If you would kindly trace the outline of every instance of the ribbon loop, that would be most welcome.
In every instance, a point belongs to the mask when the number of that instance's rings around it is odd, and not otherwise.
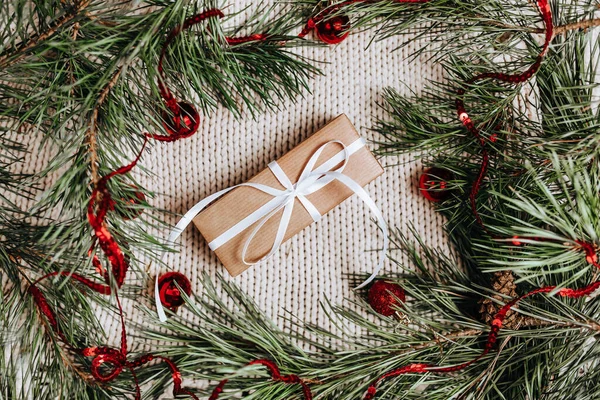
[[[168,238],[168,244],[173,244],[187,226],[192,222],[193,218],[211,203],[232,190],[241,187],[248,187],[273,196],[271,200],[227,230],[209,243],[209,247],[214,251],[251,226],[257,224],[246,240],[242,252],[242,261],[247,265],[253,265],[273,255],[279,249],[285,238],[297,199],[314,221],[318,221],[322,216],[315,205],[306,197],[311,194],[317,192],[330,183],[337,180],[343,184],[354,193],[366,204],[376,217],[378,225],[382,230],[384,241],[379,258],[378,263],[370,277],[355,289],[363,288],[375,278],[383,265],[389,242],[385,220],[375,203],[361,185],[343,173],[351,156],[365,146],[364,139],[358,139],[348,146],[338,140],[333,140],[324,144],[315,151],[309,159],[301,172],[297,182],[293,183],[276,161],[271,162],[268,167],[284,189],[275,188],[267,185],[249,182],[233,186],[213,194],[202,200],[190,209],[177,224]],[[270,250],[268,254],[256,261],[247,261],[246,256],[248,249],[262,227],[282,211],[278,228]],[[316,168],[317,163],[321,155],[327,146],[332,144],[338,144],[342,146],[342,150]],[[165,322],[166,316],[160,300],[157,275],[155,283],[155,298],[158,314],[161,321]]]
[[[274,161],[268,164],[269,168],[280,183],[287,189],[291,191],[292,191],[296,188],[295,187],[289,179],[278,163]]]

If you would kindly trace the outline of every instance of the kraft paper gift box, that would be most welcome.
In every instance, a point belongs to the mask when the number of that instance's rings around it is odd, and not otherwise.
[[[273,199],[271,195],[262,192],[251,187],[242,187],[236,188],[225,194],[197,215],[193,221],[205,239],[210,243],[232,227]],[[292,183],[296,183],[310,158],[325,143],[337,140],[348,146],[360,140],[360,136],[346,115],[342,114],[333,120],[276,161]],[[362,187],[383,174],[383,168],[366,146],[362,146],[348,158],[347,163],[342,173],[356,182]],[[218,258],[232,276],[237,276],[250,266],[242,260],[242,253],[246,242],[259,222],[255,222],[214,250]],[[246,254],[246,261],[251,262],[259,260],[269,253],[274,242],[283,212],[281,209],[261,227],[249,245]],[[320,214],[324,215],[352,195],[353,191],[337,180],[333,181],[306,197],[316,208]],[[290,221],[284,237],[284,242],[314,222],[313,218],[296,197]],[[270,168],[266,168],[247,182],[261,184],[280,189],[284,189]],[[317,161],[316,168],[344,150],[339,143],[333,143],[326,146]],[[365,206],[365,213],[370,210]]]

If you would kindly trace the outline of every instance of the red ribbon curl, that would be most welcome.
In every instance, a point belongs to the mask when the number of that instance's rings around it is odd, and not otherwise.
[[[186,105],[192,119],[200,119],[195,107],[191,105],[177,100],[165,83],[164,69],[163,65],[166,54],[167,48],[179,34],[185,30],[206,20],[213,17],[223,18],[225,14],[220,10],[215,8],[206,10],[185,20],[182,24],[175,27],[168,34],[160,54],[158,65],[158,85],[161,96],[165,102],[172,115],[165,115],[166,118],[172,118],[172,123],[174,130],[169,135],[147,134],[147,137],[164,142],[170,142],[189,137],[196,133],[199,127],[198,121],[194,121],[191,127],[183,126],[182,123],[183,117],[182,112]],[[267,39],[269,35],[262,33],[235,38],[226,36],[225,40],[230,45],[238,45],[253,41],[263,41]]]
[[[249,362],[247,365],[261,365],[266,367],[273,381],[278,382],[282,382],[288,384],[298,384],[301,386],[303,394],[305,400],[312,400],[313,397],[309,387],[298,375],[293,374],[285,375],[281,375],[279,368],[273,361],[265,359],[260,359]],[[221,381],[214,389],[211,394],[208,400],[217,400],[219,396],[223,391],[225,386],[228,381],[227,379]]]
[[[168,358],[147,353],[132,361],[128,361],[126,355],[116,349],[105,347],[91,347],[81,350],[81,354],[87,357],[94,357],[92,361],[91,370],[92,375],[98,382],[107,383],[117,378],[125,367],[131,372],[135,386],[136,393],[135,400],[141,400],[141,393],[138,381],[135,373],[135,369],[154,360],[159,360],[165,362],[171,371],[172,378],[174,383],[173,395],[176,396],[183,394],[190,396],[193,400],[199,400],[197,396],[188,389],[182,386],[181,374],[175,363]],[[99,367],[106,364],[112,367],[103,372]]]
[[[299,34],[298,37],[302,38],[306,36],[313,30],[317,27],[317,25],[333,13],[346,6],[359,3],[369,4],[370,3],[376,3],[378,0],[348,0],[343,2],[342,2],[328,6],[321,11],[315,16],[309,18],[305,26]],[[408,4],[426,3],[431,0],[395,0],[394,3],[410,3]]]

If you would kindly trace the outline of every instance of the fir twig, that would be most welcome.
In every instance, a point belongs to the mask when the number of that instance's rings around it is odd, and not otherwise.
[[[77,17],[79,13],[90,4],[91,0],[83,0],[81,1],[76,1],[74,6],[68,8],[68,10],[64,16],[60,18],[44,32],[38,35],[32,37],[25,43],[12,50],[10,48],[5,50],[0,56],[0,68],[4,68],[17,63],[26,57],[28,51],[35,47],[39,43],[45,40],[53,35],[63,27]]]

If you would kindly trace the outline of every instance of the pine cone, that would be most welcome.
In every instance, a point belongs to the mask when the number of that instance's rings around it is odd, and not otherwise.
[[[492,288],[497,294],[492,295],[491,298],[483,298],[479,300],[480,307],[479,308],[480,317],[483,322],[490,324],[494,317],[501,307],[501,305],[495,303],[492,299],[506,303],[508,297],[510,299],[518,297],[516,290],[515,278],[512,271],[503,271],[495,272],[491,280]],[[520,314],[510,309],[506,315],[503,326],[509,329],[514,329],[518,326],[521,319]]]

